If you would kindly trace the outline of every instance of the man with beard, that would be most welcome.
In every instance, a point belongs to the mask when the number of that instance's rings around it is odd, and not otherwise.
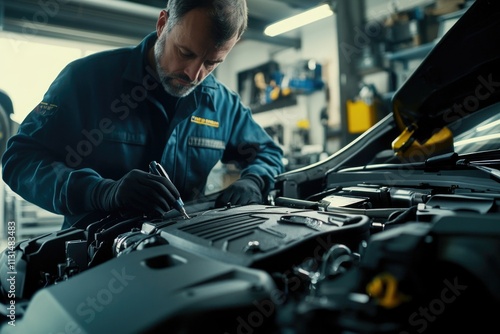
[[[11,138],[3,158],[3,178],[12,189],[27,200],[45,209],[65,216],[63,228],[67,228],[89,216],[95,217],[113,212],[163,213],[171,209],[179,196],[185,200],[202,200],[208,175],[218,161],[236,164],[240,169],[240,178],[222,192],[215,202],[216,206],[261,203],[273,185],[274,177],[283,171],[281,150],[252,118],[250,110],[240,102],[239,97],[216,79],[212,73],[237,43],[247,26],[246,0],[170,0],[157,19],[156,31],[147,36],[138,46],[102,52],[72,62],[62,71],[51,85],[40,103],[23,121],[17,134]],[[170,176],[170,180],[147,172],[150,161],[158,161]]]

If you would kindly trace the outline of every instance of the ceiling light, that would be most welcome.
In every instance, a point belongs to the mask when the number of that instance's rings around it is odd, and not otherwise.
[[[271,37],[287,32],[300,27],[333,15],[333,11],[328,4],[324,4],[299,14],[277,22],[266,27],[264,34]]]

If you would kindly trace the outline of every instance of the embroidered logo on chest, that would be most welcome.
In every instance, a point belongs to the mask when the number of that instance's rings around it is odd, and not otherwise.
[[[219,126],[219,122],[214,120],[211,120],[195,116],[192,116],[191,118],[191,122],[194,123],[207,126],[218,128]]]

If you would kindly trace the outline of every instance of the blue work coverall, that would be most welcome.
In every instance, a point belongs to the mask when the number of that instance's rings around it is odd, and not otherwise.
[[[156,39],[156,33],[151,33],[138,46],[106,51],[79,59],[66,66],[51,85],[40,104],[34,108],[21,124],[18,133],[10,138],[7,149],[3,156],[3,178],[10,188],[25,199],[47,210],[65,216],[63,228],[67,228],[91,212],[90,198],[93,188],[104,178],[117,180],[133,169],[148,170],[149,161],[156,160],[162,164],[185,201],[202,197],[208,175],[217,162],[236,163],[241,169],[241,175],[252,174],[260,176],[265,182],[265,192],[273,187],[274,177],[283,171],[281,149],[265,131],[252,119],[251,110],[242,104],[238,95],[223,85],[211,74],[189,95],[176,101],[175,112],[169,110],[168,98],[147,60],[147,52]]]

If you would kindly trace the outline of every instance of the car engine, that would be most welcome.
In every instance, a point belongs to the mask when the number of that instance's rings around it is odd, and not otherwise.
[[[500,195],[487,192],[467,192],[461,187],[432,187],[426,183],[412,188],[360,182],[349,186],[337,186],[304,200],[282,197],[272,198],[272,204],[213,208],[211,202],[195,204],[188,208],[192,219],[185,219],[173,210],[159,217],[113,215],[97,220],[84,229],[75,227],[21,242],[12,250],[5,250],[0,273],[4,278],[14,270],[5,265],[13,264],[17,273],[16,300],[18,318],[22,314],[17,327],[39,333],[40,327],[49,332],[69,326],[89,333],[110,330],[147,333],[168,330],[185,333],[205,331],[227,333],[401,333],[441,332],[459,328],[474,319],[476,326],[490,326],[494,318],[491,314],[500,307],[499,273],[490,270],[499,267],[498,217]],[[2,295],[5,300],[9,293],[9,282],[2,279]],[[44,325],[39,321],[51,318]]]

